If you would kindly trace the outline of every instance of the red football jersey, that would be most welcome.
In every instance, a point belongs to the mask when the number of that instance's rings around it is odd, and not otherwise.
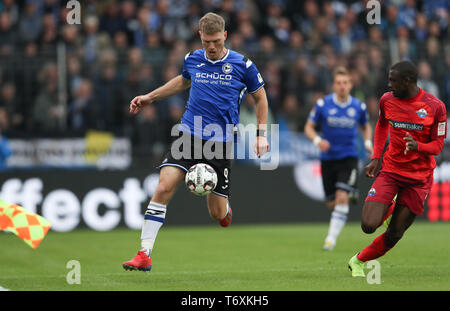
[[[428,177],[432,174],[436,164],[433,154],[425,151],[432,148],[424,148],[433,146],[437,155],[442,149],[443,141],[446,136],[447,124],[447,118],[445,105],[437,98],[421,89],[420,88],[418,93],[415,97],[407,99],[400,99],[393,96],[391,92],[385,93],[379,101],[380,113],[375,134],[374,154],[373,158],[380,158],[387,136],[389,129],[390,135],[390,142],[384,155],[382,163],[382,170],[398,174],[410,178],[418,180],[422,180]],[[418,151],[409,151],[405,155],[406,143],[404,138],[408,132],[418,143]],[[434,147],[434,143],[439,147]]]

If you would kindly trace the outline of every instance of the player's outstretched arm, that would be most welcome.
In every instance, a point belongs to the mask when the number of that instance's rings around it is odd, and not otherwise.
[[[162,100],[163,99],[179,93],[189,88],[191,84],[191,81],[182,77],[183,76],[179,75],[174,78],[170,80],[165,84],[149,93],[144,95],[136,96],[130,103],[130,114],[137,114],[141,108],[158,100]]]
[[[255,101],[255,107],[257,122],[257,129],[266,132],[267,130],[268,107],[268,103],[266,93],[264,87],[262,87],[252,94]],[[269,151],[269,144],[266,135],[261,135],[256,137],[254,148],[254,152],[260,157]]]

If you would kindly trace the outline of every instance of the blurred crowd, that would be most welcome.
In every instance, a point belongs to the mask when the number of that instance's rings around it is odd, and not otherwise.
[[[188,93],[178,95],[145,108],[141,114],[132,117],[128,113],[129,102],[135,96],[149,92],[180,73],[185,53],[202,47],[197,32],[199,18],[205,13],[211,11],[225,17],[228,34],[226,46],[248,56],[257,66],[265,80],[270,109],[270,122],[279,123],[283,130],[302,131],[311,107],[318,98],[332,91],[332,70],[339,65],[349,67],[354,84],[352,94],[368,104],[372,122],[376,121],[378,113],[377,99],[387,90],[387,75],[389,66],[396,61],[408,59],[416,63],[419,70],[419,86],[436,95],[448,105],[450,101],[450,67],[449,14],[450,2],[446,0],[398,0],[382,1],[380,24],[367,24],[367,1],[229,0],[171,0],[79,1],[81,10],[81,23],[72,25],[66,19],[72,8],[66,8],[67,1],[51,0],[3,0],[0,4],[0,130],[8,136],[33,135],[83,135],[87,129],[95,129],[131,137],[136,149],[145,153],[162,152],[170,139],[170,128],[181,119]],[[248,95],[241,108],[241,123],[254,121],[253,102]]]

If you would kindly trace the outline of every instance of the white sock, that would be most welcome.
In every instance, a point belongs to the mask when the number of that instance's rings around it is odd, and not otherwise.
[[[336,241],[345,224],[347,219],[347,215],[349,211],[349,205],[347,204],[339,204],[337,205],[336,205],[331,215],[330,223],[329,228],[328,234],[326,238],[326,241],[331,241],[333,244],[337,242]]]
[[[155,240],[159,230],[163,224],[165,219],[166,211],[166,205],[161,204],[153,202],[150,202],[144,216],[144,223],[142,228],[141,237],[141,250],[145,251],[148,256],[150,256],[152,251]]]

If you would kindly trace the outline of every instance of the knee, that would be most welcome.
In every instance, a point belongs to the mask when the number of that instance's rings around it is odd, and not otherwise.
[[[381,225],[382,221],[382,208],[377,206],[372,206],[370,202],[366,202],[364,206],[362,215],[361,224],[361,228],[364,233],[370,234],[375,232],[377,228]]]
[[[218,209],[209,209],[209,213],[211,218],[215,220],[217,220],[219,221],[223,219],[225,215],[223,215],[223,213]]]
[[[174,189],[174,187],[164,180],[160,180],[160,181],[155,191],[155,194],[157,194],[161,196],[166,196],[172,193]]]
[[[378,224],[373,223],[375,222],[368,221],[364,221],[364,219],[361,223],[361,228],[364,233],[369,234],[374,233],[378,227]]]
[[[213,202],[209,201],[208,204],[208,208],[209,214],[212,219],[220,221],[221,220],[225,218],[227,209],[226,205],[223,205],[218,202]]]

